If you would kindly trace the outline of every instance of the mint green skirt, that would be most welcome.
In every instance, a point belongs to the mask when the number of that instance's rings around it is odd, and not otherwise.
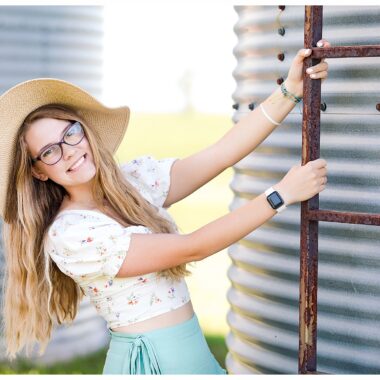
[[[195,313],[192,318],[184,322],[171,326],[154,330],[139,334],[135,334],[122,332],[115,332],[110,329],[108,331],[111,338],[103,370],[103,374],[219,374],[223,375],[228,373],[219,364],[211,352],[202,331]]]

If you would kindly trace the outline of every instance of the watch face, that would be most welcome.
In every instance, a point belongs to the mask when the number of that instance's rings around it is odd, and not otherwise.
[[[272,208],[276,209],[283,205],[284,203],[283,199],[281,197],[277,191],[272,192],[267,198]]]

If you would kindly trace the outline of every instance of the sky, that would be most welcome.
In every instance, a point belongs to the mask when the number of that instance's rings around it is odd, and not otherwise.
[[[179,0],[165,1],[117,1],[113,0],[97,1],[89,0],[90,3],[104,5],[104,61],[103,102],[112,107],[128,104],[135,112],[150,112],[155,113],[180,112],[189,104],[197,111],[201,112],[223,114],[231,116],[233,101],[232,96],[237,86],[232,74],[237,65],[233,50],[238,41],[233,29],[239,18],[234,8],[234,4],[257,5],[279,5],[272,1],[227,1],[223,0],[205,1],[196,0],[188,1]],[[355,5],[352,1],[331,1],[311,0],[299,1],[286,1],[282,4],[295,5]],[[377,0],[363,0],[362,5],[370,5]],[[76,0],[80,3],[89,3],[82,0]]]
[[[181,111],[189,104],[197,111],[201,112],[231,115],[233,102],[232,96],[236,88],[236,83],[232,75],[237,63],[232,50],[238,44],[233,28],[238,19],[234,4],[245,5],[279,5],[272,0],[263,1],[245,0],[234,1],[230,0],[161,0],[153,1],[141,0],[137,1],[105,0],[14,0],[10,1],[0,0],[0,4],[25,5],[100,5],[104,7],[104,19],[103,94],[100,100],[110,107],[128,104],[135,112],[167,113]],[[353,0],[338,1],[322,0],[295,0],[281,3],[291,5],[354,5]],[[362,0],[361,5],[376,5],[378,0]]]
[[[232,97],[236,84],[232,74],[237,62],[233,54],[233,49],[237,43],[237,38],[232,28],[239,18],[232,4],[198,3],[137,2],[119,3],[112,2],[104,4],[104,61],[103,100],[107,105],[114,107],[127,104],[136,112],[179,112],[190,105],[197,111],[201,112],[231,115],[233,102]]]

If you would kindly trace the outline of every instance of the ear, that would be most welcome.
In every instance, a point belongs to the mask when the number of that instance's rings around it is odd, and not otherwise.
[[[36,170],[34,166],[33,165],[31,169],[32,171],[32,175],[36,178],[42,181],[46,181],[50,178],[44,174]]]

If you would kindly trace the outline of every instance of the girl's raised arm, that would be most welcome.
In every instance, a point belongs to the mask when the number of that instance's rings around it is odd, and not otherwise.
[[[279,87],[255,109],[245,115],[221,138],[213,144],[196,153],[177,161],[173,166],[171,178],[171,187],[164,206],[167,207],[183,199],[207,183],[229,167],[233,166],[257,148],[277,127],[270,119],[280,124],[295,106],[295,102],[288,97],[283,95],[281,88]],[[303,95],[303,59],[311,54],[301,48],[293,59],[287,78],[283,84],[289,92],[299,97]],[[328,64],[323,58],[320,63],[308,69],[307,73],[313,79],[325,80],[328,75]],[[331,47],[330,43],[325,40],[321,40],[323,47]],[[265,116],[264,112],[268,115],[269,119]],[[308,71],[313,68],[313,72]]]
[[[194,261],[198,261],[218,252],[241,239],[264,223],[277,213],[269,204],[264,193],[224,216],[217,219],[189,234],[167,234],[163,233],[147,234],[132,234],[128,252],[116,277],[125,277],[136,276],[170,268],[182,264]],[[303,166],[297,165],[292,167],[282,180],[273,187],[282,197],[287,205],[308,199],[324,190],[327,179],[326,160],[318,159]]]

